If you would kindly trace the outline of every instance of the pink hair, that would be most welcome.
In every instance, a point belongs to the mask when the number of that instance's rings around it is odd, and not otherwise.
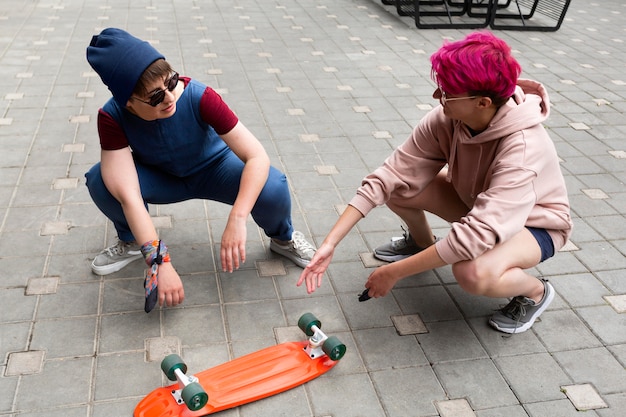
[[[521,72],[521,67],[511,54],[511,49],[507,43],[487,31],[471,33],[461,40],[453,42],[447,42],[436,52],[431,57],[432,68],[431,77],[446,93],[456,95],[466,93],[491,97],[496,102],[503,102],[513,95],[518,78]]]

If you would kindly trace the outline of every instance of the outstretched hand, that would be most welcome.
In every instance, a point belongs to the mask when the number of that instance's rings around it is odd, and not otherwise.
[[[332,259],[334,252],[334,246],[324,243],[316,250],[316,253],[310,262],[302,272],[296,286],[301,286],[304,282],[306,285],[307,293],[312,293],[321,286],[322,278]]]

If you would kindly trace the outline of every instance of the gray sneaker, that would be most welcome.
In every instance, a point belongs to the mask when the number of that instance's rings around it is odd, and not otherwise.
[[[544,286],[544,295],[541,301],[538,303],[531,299],[523,296],[514,297],[507,305],[493,315],[489,321],[490,325],[499,331],[511,334],[526,332],[532,326],[535,321],[550,304],[554,298],[555,292],[550,283],[542,279]]]
[[[270,250],[278,254],[286,257],[292,261],[297,265],[304,268],[309,264],[315,253],[315,247],[308,242],[300,231],[294,231],[292,235],[292,239],[288,244],[282,245],[277,243],[273,240],[270,241]]]
[[[402,237],[393,237],[389,243],[380,246],[375,249],[373,255],[378,259],[389,262],[395,262],[409,257],[425,249],[417,245],[410,234],[405,230]]]
[[[124,242],[118,239],[117,243],[105,249],[96,256],[93,261],[91,267],[94,274],[99,275],[107,275],[116,272],[120,270],[130,263],[143,257],[142,256],[139,245],[135,242]]]

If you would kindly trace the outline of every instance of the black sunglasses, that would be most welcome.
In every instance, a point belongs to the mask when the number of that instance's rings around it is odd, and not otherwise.
[[[159,89],[150,95],[149,101],[145,101],[133,96],[133,98],[146,104],[148,104],[153,107],[155,107],[162,103],[165,97],[166,90],[164,88],[163,90]],[[176,71],[170,79],[166,81],[167,90],[171,92],[175,89],[178,83],[179,79],[179,75]]]

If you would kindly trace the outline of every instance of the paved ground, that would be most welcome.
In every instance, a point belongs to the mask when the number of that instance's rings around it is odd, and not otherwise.
[[[227,210],[218,204],[198,201],[150,209],[185,283],[188,298],[182,307],[143,313],[141,262],[107,278],[91,275],[89,263],[93,255],[116,238],[112,227],[91,202],[84,184],[84,173],[100,156],[94,116],[109,94],[85,60],[85,49],[92,35],[109,26],[121,27],[153,42],[182,74],[193,76],[215,87],[264,143],[275,164],[287,173],[293,188],[294,222],[318,245],[364,176],[409,135],[411,128],[433,105],[428,56],[447,38],[461,38],[467,30],[417,30],[409,18],[398,18],[392,8],[370,0],[213,0],[209,1],[25,0],[0,4],[0,393],[0,416],[92,417],[130,416],[140,398],[163,382],[158,362],[165,353],[180,352],[194,372],[283,340],[302,337],[295,326],[301,313],[311,311],[321,319],[326,332],[339,336],[349,349],[344,359],[328,375],[276,397],[225,412],[222,416],[400,416],[622,417],[626,408],[626,186],[626,8],[621,0],[573,1],[565,23],[557,33],[498,32],[515,50],[527,76],[546,83],[554,108],[547,125],[558,149],[569,188],[576,230],[566,249],[534,271],[552,281],[559,296],[531,331],[508,338],[488,328],[486,316],[505,301],[464,295],[446,267],[407,279],[386,298],[358,304],[356,296],[374,266],[371,250],[399,232],[400,223],[385,207],[374,211],[341,245],[321,290],[310,296],[294,286],[300,270],[269,253],[268,240],[250,223],[249,262],[235,274],[222,274],[217,264],[218,246]],[[446,233],[447,224],[433,219],[437,233]]]

